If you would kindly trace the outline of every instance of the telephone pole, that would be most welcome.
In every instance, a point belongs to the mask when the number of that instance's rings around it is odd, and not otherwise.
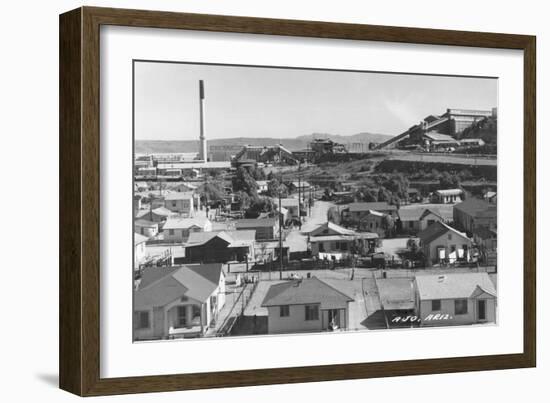
[[[283,260],[283,256],[282,229],[283,225],[282,221],[283,221],[282,215],[281,204],[281,193],[280,188],[278,193],[279,213],[279,249],[280,271],[280,280],[282,280]]]

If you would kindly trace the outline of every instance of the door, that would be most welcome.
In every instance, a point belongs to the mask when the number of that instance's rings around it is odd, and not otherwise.
[[[487,311],[486,313],[487,307],[487,301],[485,300],[478,300],[477,303],[477,311],[478,319],[479,321],[483,321],[487,320]]]
[[[332,309],[328,311],[328,327],[333,330],[337,329],[340,326],[339,311],[338,309]]]

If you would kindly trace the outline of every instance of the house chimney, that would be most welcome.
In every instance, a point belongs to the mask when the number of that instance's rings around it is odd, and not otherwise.
[[[200,109],[200,134],[199,155],[199,159],[205,162],[207,161],[207,149],[206,140],[204,134],[204,127],[205,121],[204,117],[205,111],[204,98],[205,100],[204,88],[204,84],[203,80],[199,80],[199,87]]]

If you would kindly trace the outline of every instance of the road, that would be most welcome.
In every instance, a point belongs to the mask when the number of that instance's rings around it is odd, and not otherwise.
[[[290,252],[307,251],[307,233],[314,229],[321,224],[327,222],[327,213],[330,207],[334,206],[334,203],[323,201],[315,201],[314,205],[311,210],[311,216],[305,218],[305,221],[302,226],[301,230],[295,229],[291,230],[287,236],[285,243],[288,244]]]

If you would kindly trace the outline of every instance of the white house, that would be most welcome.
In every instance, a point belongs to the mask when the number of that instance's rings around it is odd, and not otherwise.
[[[147,237],[138,233],[134,233],[134,270],[138,270],[141,263],[145,262],[146,256],[146,242],[148,239]]]
[[[165,195],[164,201],[164,206],[171,211],[181,214],[187,215],[191,215],[200,208],[200,197],[193,192],[173,192]]]
[[[221,264],[203,264],[195,265],[164,267],[152,267],[145,269],[134,291],[134,340],[146,340],[176,338],[199,337],[205,334],[207,330],[215,325],[220,311],[225,303],[225,279]]]
[[[207,232],[212,231],[212,223],[208,218],[201,216],[191,218],[187,218],[179,216],[172,216],[167,219],[163,227],[163,234],[164,240],[171,242],[186,242],[192,232]]]
[[[134,223],[134,228],[135,232],[147,237],[147,238],[151,238],[157,235],[159,231],[159,223],[155,222],[144,219],[137,219]]]
[[[454,263],[458,261],[471,261],[471,254],[472,240],[464,233],[460,232],[444,223],[437,221],[418,234],[420,248],[424,254],[428,265],[443,263]]]
[[[417,275],[414,282],[415,296],[415,311],[421,322],[421,326],[437,326],[464,325],[484,323],[496,323],[497,290],[488,273],[482,273],[456,273],[436,275]]]
[[[461,197],[464,192],[460,189],[445,189],[443,190],[437,190],[434,195],[435,202],[444,204],[449,203],[456,203],[461,202]]]
[[[280,333],[317,332],[340,329],[347,329],[349,325],[349,303],[355,300],[328,284],[315,277],[303,279],[290,281],[271,285],[262,303],[262,307],[266,307],[268,311],[268,332],[273,334]]]
[[[376,233],[368,232],[358,232],[351,230],[330,222],[327,222],[317,227],[309,233],[309,241],[311,248],[311,252],[313,256],[324,257],[333,257],[337,259],[349,255],[353,248],[353,243],[358,242],[368,250],[374,249],[374,245],[378,236]]]

